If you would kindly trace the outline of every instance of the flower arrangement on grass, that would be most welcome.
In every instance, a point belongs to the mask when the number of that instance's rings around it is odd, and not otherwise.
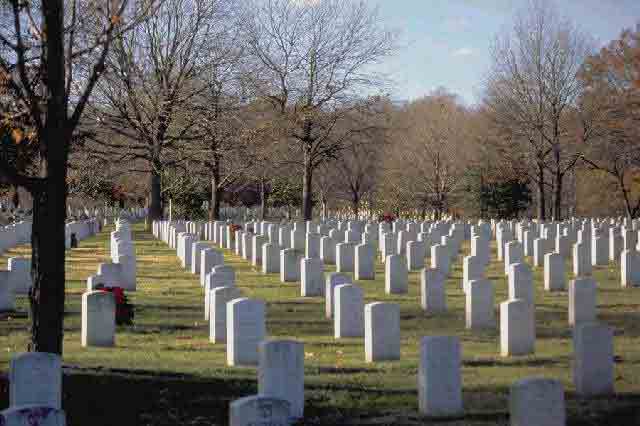
[[[130,304],[122,287],[115,286],[111,287],[107,287],[103,285],[99,285],[96,289],[113,293],[116,304],[116,314],[115,316],[117,325],[133,325],[134,312],[134,308],[132,304]]]
[[[389,213],[386,213],[381,216],[380,221],[391,223],[395,221],[396,219],[394,215]]]
[[[237,224],[232,224],[231,223],[230,228],[233,233],[237,233],[235,232],[242,230],[242,226]]]

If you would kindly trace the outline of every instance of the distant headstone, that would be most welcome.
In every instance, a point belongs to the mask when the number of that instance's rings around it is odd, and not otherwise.
[[[436,269],[426,268],[420,272],[420,280],[421,306],[428,314],[436,314],[446,312],[446,293],[445,289],[446,277],[442,272]]]
[[[371,280],[375,279],[375,255],[373,246],[369,244],[358,244],[355,249],[355,261],[354,280]]]
[[[590,278],[578,278],[569,282],[569,325],[574,326],[580,323],[592,322],[596,321],[597,302],[596,303],[597,285],[594,279]]]
[[[325,296],[325,315],[327,319],[333,318],[334,308],[335,303],[334,296],[335,288],[339,285],[352,283],[351,278],[347,275],[340,273],[330,273],[326,275]]]
[[[323,268],[322,261],[318,258],[304,258],[300,260],[301,268],[301,297],[307,297],[322,296],[324,291],[323,274]]]
[[[296,249],[288,248],[280,251],[280,278],[281,282],[296,282],[300,280],[300,263]]]
[[[565,260],[563,256],[557,253],[550,253],[545,255],[544,264],[544,287],[546,291],[564,291],[566,286],[565,285],[566,280],[565,277]]]
[[[405,261],[403,256],[399,255],[389,255],[385,262],[385,290],[387,294],[406,294],[408,291],[408,272]]]

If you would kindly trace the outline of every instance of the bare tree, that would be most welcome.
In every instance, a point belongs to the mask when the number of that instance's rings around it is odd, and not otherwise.
[[[345,146],[340,155],[329,167],[334,169],[332,173],[335,181],[334,186],[338,196],[349,203],[355,217],[359,217],[361,204],[363,200],[372,196],[375,191],[381,172],[383,150],[387,141],[388,132],[390,128],[391,112],[392,107],[386,99],[382,99],[377,103],[373,104],[372,108],[349,114],[350,119],[347,125],[354,127],[359,131],[352,131],[345,141]],[[352,123],[358,123],[355,127]]]
[[[545,167],[549,170],[553,186],[553,216],[559,220],[562,215],[562,189],[564,176],[572,170],[580,156],[576,149],[575,120],[576,101],[583,87],[577,73],[592,49],[585,34],[570,22],[560,19],[547,1],[533,1],[515,19],[513,31],[497,39],[492,54],[493,65],[487,80],[487,90],[486,103],[489,109],[496,117],[496,122],[508,128],[509,142],[515,145],[515,150],[527,149],[526,159],[536,167],[532,176],[538,184],[539,218],[544,219],[545,192]]]
[[[211,111],[200,108],[200,98],[210,89],[212,81],[207,79],[221,60],[219,51],[213,48],[216,39],[227,34],[230,2],[222,0],[166,0],[152,17],[134,30],[117,39],[107,59],[108,70],[98,87],[92,112],[97,124],[93,129],[99,144],[91,148],[95,154],[113,160],[130,163],[133,171],[148,174],[150,191],[149,214],[151,220],[162,216],[162,199],[161,178],[164,167],[173,167],[186,159],[199,156],[192,141],[203,138],[200,126],[204,114]],[[114,139],[114,133],[120,137]]]
[[[385,155],[385,167],[388,179],[392,179],[394,190],[413,194],[413,207],[421,211],[421,216],[425,217],[428,211],[433,211],[438,220],[447,212],[454,203],[455,194],[462,187],[463,181],[462,177],[471,156],[470,139],[468,132],[468,112],[458,101],[454,95],[441,90],[431,95],[411,103],[397,114],[397,125],[396,142],[391,145]]]
[[[384,30],[376,9],[370,9],[363,1],[323,0],[313,1],[268,0],[252,3],[245,30],[248,52],[252,55],[255,65],[254,79],[257,94],[270,102],[276,111],[283,116],[288,140],[296,151],[303,182],[303,216],[308,221],[312,216],[312,182],[314,171],[323,163],[336,157],[343,148],[346,135],[339,133],[336,125],[354,105],[354,101],[363,92],[381,87],[383,80],[372,72],[370,67],[392,53],[396,46],[394,33]]]
[[[7,83],[10,96],[18,109],[26,117],[38,145],[38,175],[26,175],[19,172],[8,157],[0,159],[0,172],[12,182],[27,189],[33,197],[32,254],[32,270],[33,286],[30,292],[31,339],[30,350],[62,354],[64,304],[65,296],[65,231],[68,157],[76,130],[93,91],[103,72],[106,58],[115,39],[136,26],[154,4],[142,1],[130,6],[126,0],[89,2],[55,0],[37,3],[10,0],[0,3],[0,73]]]

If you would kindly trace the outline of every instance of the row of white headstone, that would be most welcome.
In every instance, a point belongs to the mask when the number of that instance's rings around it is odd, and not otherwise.
[[[347,337],[362,337],[364,328],[365,340],[365,352],[367,361],[399,359],[400,351],[399,309],[397,305],[385,303],[375,303],[367,305],[363,311],[357,307],[362,305],[362,291],[357,287],[351,284],[347,276],[339,273],[334,273],[327,277],[326,289],[327,299],[327,316],[331,315],[332,311],[337,312],[334,316],[334,332],[336,338]],[[430,402],[421,400],[420,406],[422,411],[431,415],[442,415],[447,416],[454,415],[461,411],[461,389],[459,377],[459,362],[455,372],[444,378],[439,378],[431,383],[438,393],[442,392],[441,385],[446,384],[445,389],[456,389],[445,379],[449,378],[458,383],[457,391],[453,396],[447,395],[440,401],[435,400]],[[253,330],[246,330],[250,335],[264,337],[264,304],[260,301],[253,301],[260,318],[247,318],[246,322]],[[443,273],[436,269],[430,270],[425,269],[422,274],[425,278],[429,274],[438,276],[442,280]],[[250,353],[255,354],[261,353],[255,348],[262,341],[257,339],[252,342]],[[227,312],[240,308],[234,300],[226,301],[229,305]],[[448,409],[446,404],[452,402],[455,407],[457,399],[460,401],[460,408]],[[194,264],[197,261],[197,243],[193,243]],[[185,235],[179,235],[178,244],[184,250],[185,244],[180,242]],[[434,389],[429,392],[424,391],[420,395],[434,395]],[[160,223],[157,228],[158,236],[161,237],[161,227]],[[226,304],[222,306],[211,306],[211,310],[223,308]],[[451,359],[450,351],[443,355],[446,359]],[[233,314],[231,314],[227,326],[234,320]],[[231,325],[228,332],[230,336],[235,327]],[[390,255],[387,264],[393,264],[389,260],[393,260],[394,255]],[[233,342],[229,342],[227,350],[234,347]],[[450,252],[444,252],[443,257],[448,259]],[[301,264],[301,270],[305,269],[305,258]],[[398,270],[406,272],[400,262]],[[235,290],[229,297],[237,297]],[[488,313],[491,317],[493,311],[491,307]],[[256,247],[255,236],[252,247]],[[236,252],[246,250],[238,249],[236,244]],[[263,243],[263,248],[271,243]],[[477,318],[478,309],[474,309]],[[456,338],[447,338],[454,339],[459,347]],[[437,371],[443,370],[438,366]],[[429,280],[423,278],[424,283]],[[227,293],[227,289],[220,291]],[[460,350],[458,346],[458,360]],[[429,359],[436,359],[433,355]],[[493,297],[491,293],[491,306]],[[242,241],[239,237],[236,241]],[[252,303],[246,299],[246,303]],[[429,383],[426,379],[423,383]],[[459,394],[458,399],[454,397]]]
[[[99,264],[98,273],[87,278],[87,288],[82,297],[81,345],[85,347],[95,346],[106,347],[115,346],[116,322],[116,302],[114,293],[100,290],[101,287],[119,287],[126,291],[135,291],[137,287],[136,260],[135,245],[132,236],[130,223],[126,219],[122,218],[116,221],[116,229],[110,235],[110,254],[112,262]]]
[[[23,296],[28,294],[32,286],[31,269],[31,259],[27,257],[13,257],[8,259],[8,270],[0,270],[0,312],[5,311],[11,311],[15,309],[15,304],[16,296]],[[20,223],[3,227],[0,230],[0,250],[4,251],[22,244],[26,244],[30,242],[31,234],[31,222],[20,222]],[[65,234],[70,238],[71,234],[75,234],[78,241],[85,239],[93,235],[99,231],[99,223],[94,219],[84,221],[67,223],[65,229]]]

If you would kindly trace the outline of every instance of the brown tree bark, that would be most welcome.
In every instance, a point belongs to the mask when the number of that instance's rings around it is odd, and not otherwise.
[[[302,208],[303,212],[303,219],[306,221],[312,220],[312,174],[313,172],[311,162],[310,153],[310,149],[308,145],[305,145],[303,167],[303,198],[302,202],[303,204]]]
[[[545,197],[544,176],[544,164],[538,164],[538,174],[537,185],[538,211],[537,216],[539,221],[544,221],[546,216],[546,201]]]
[[[152,167],[150,174],[150,199],[149,214],[148,214],[150,222],[162,219],[161,180],[160,175],[156,168]]]
[[[220,160],[218,155],[214,154],[213,159],[213,166],[211,172],[211,196],[209,212],[209,217],[210,221],[215,221],[219,220],[220,216],[220,193],[219,186],[220,174],[220,170],[219,166]]]

